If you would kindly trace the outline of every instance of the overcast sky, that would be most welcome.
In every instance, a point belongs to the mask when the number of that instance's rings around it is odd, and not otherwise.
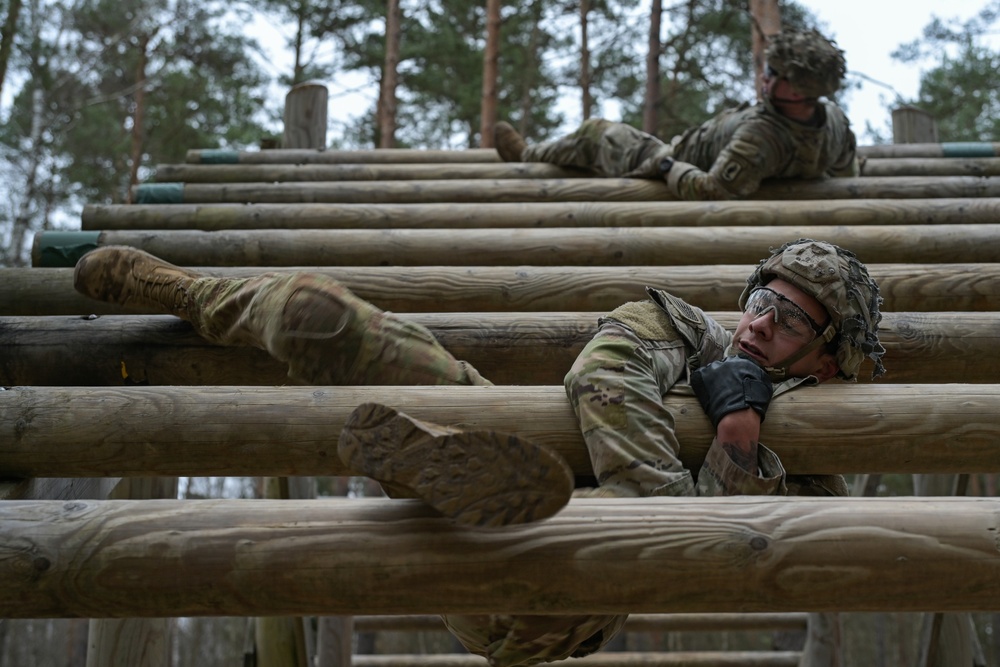
[[[900,64],[889,56],[899,45],[921,37],[922,31],[934,15],[944,19],[958,18],[964,21],[972,17],[987,4],[987,0],[841,0],[798,0],[819,18],[824,28],[845,52],[849,77],[862,83],[860,90],[851,90],[843,99],[861,143],[867,143],[863,134],[867,122],[891,137],[891,118],[887,106],[896,99],[896,93],[905,98],[915,98],[919,89],[920,68],[916,65]],[[862,77],[867,77],[886,85],[880,85]]]

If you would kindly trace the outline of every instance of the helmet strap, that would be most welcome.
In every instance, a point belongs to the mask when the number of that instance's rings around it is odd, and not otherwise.
[[[837,332],[832,323],[827,325],[823,332],[803,347],[780,362],[772,366],[764,366],[763,368],[772,381],[779,382],[787,379],[789,368],[795,363],[823,345],[827,344],[836,336]]]

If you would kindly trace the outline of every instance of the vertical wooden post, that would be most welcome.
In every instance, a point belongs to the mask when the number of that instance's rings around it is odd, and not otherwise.
[[[483,149],[494,147],[493,132],[497,117],[497,97],[498,61],[500,34],[500,14],[501,0],[487,0],[487,40],[484,55],[484,64],[482,90],[480,145]]]
[[[947,614],[939,613],[924,614],[921,628],[917,662],[917,667],[977,667],[986,663],[981,659],[982,651],[975,633],[975,627],[970,614],[951,613]],[[965,496],[967,491],[968,475],[946,475],[914,474],[913,479],[915,496]],[[895,121],[895,110],[892,115]]]
[[[652,0],[649,24],[649,29],[646,62],[646,84],[643,111],[643,132],[656,135],[657,123],[657,107],[660,97],[660,78],[659,61],[661,46],[662,0]]]
[[[257,666],[262,667],[307,667],[313,664],[310,647],[315,645],[307,640],[305,625],[308,619],[301,617],[278,616],[257,618],[255,631]],[[315,497],[315,479],[311,477],[269,477],[264,479],[264,490],[262,495],[266,498],[283,499],[307,499]]]
[[[401,32],[401,12],[399,0],[387,0],[387,7],[385,37],[386,56],[383,69],[378,106],[378,148],[393,148],[395,144],[395,138],[397,103],[396,91],[398,75],[399,49]]]
[[[762,89],[765,66],[765,53],[768,39],[781,31],[781,18],[778,0],[749,0],[749,7],[753,23],[752,28],[752,53],[754,62],[755,84],[758,99],[762,99],[763,93]]]
[[[282,148],[309,149],[326,149],[326,141],[328,109],[328,89],[318,82],[304,82],[293,87],[286,96],[284,114],[284,130],[282,142]]]
[[[141,618],[137,619],[92,619],[89,626],[87,667],[105,667],[109,665],[127,665],[131,667],[166,667],[170,666],[173,619],[165,618]],[[127,478],[119,483],[110,497],[125,500],[167,498],[177,498],[177,478]]]
[[[937,143],[939,139],[935,119],[927,112],[914,106],[903,106],[892,110],[893,142],[898,144],[911,143]]]

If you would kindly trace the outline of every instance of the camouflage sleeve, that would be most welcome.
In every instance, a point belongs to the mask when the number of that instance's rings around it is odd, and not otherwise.
[[[721,151],[709,170],[705,172],[690,163],[676,162],[667,174],[667,185],[673,195],[684,200],[721,200],[747,197],[757,191],[763,179],[779,174],[788,157],[781,141],[774,137],[772,128],[764,123],[748,122],[741,125]]]
[[[724,450],[716,437],[714,439],[698,476],[697,491],[700,496],[754,495],[786,495],[785,472],[777,455],[758,442],[758,459],[759,475],[753,475],[736,464]]]
[[[860,175],[860,164],[856,152],[856,138],[852,130],[848,129],[846,131],[847,136],[844,141],[842,151],[835,163],[828,170],[828,175],[834,177],[856,177]]]

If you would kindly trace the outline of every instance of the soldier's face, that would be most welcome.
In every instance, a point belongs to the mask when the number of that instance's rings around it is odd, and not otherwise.
[[[773,100],[789,103],[799,103],[807,101],[809,98],[801,94],[791,85],[787,79],[778,77],[772,77],[765,80],[766,90],[769,97]]]
[[[811,342],[812,338],[795,335],[782,326],[781,320],[775,321],[774,308],[759,312],[748,308],[743,314],[735,332],[733,344],[738,351],[749,356],[762,366],[775,366]],[[814,321],[821,324],[828,322],[830,318],[826,310],[819,301],[787,281],[775,279],[767,283],[766,287],[798,307]],[[791,377],[804,377],[813,375],[823,381],[836,374],[837,368],[835,359],[821,346],[793,364],[788,370]]]

